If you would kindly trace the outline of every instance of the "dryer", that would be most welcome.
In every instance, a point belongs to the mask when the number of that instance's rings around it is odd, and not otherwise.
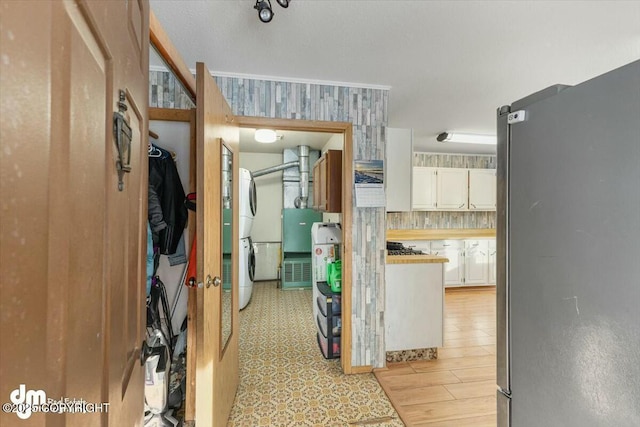
[[[241,310],[247,306],[251,297],[255,272],[255,255],[252,242],[250,237],[240,239],[239,264],[239,309]]]
[[[240,178],[239,189],[240,197],[239,202],[240,218],[239,220],[240,238],[245,238],[250,236],[253,220],[257,211],[257,196],[255,182],[250,171],[244,168],[240,168],[239,171]]]

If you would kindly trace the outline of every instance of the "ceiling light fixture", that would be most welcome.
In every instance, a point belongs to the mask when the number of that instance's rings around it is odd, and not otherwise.
[[[256,129],[254,137],[257,142],[264,143],[271,143],[275,142],[278,138],[278,137],[275,130],[269,129]]]
[[[271,0],[256,0],[254,7],[258,12],[258,15],[261,22],[266,23],[270,22],[273,18],[274,14],[270,1]],[[288,8],[290,0],[277,0],[277,2],[280,6],[284,8]]]
[[[497,140],[496,136],[490,135],[467,134],[459,133],[453,133],[443,132],[438,135],[436,139],[440,142],[467,143],[476,144],[497,145]]]

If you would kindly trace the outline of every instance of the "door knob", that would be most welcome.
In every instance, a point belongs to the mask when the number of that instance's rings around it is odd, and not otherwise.
[[[215,287],[219,286],[221,283],[221,279],[218,275],[214,278],[213,278],[209,275],[207,275],[206,282],[206,287],[208,288],[212,285]]]

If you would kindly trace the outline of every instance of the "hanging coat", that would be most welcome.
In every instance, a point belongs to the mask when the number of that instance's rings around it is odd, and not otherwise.
[[[168,255],[175,253],[178,243],[186,225],[188,214],[185,205],[185,195],[177,169],[170,153],[160,148],[162,154],[157,157],[149,157],[149,219],[153,236],[154,245],[159,246],[160,253]]]

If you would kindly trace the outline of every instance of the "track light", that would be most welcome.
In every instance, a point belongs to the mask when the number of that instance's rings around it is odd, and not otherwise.
[[[438,135],[436,139],[440,142],[466,143],[494,145],[498,142],[496,136],[490,135],[465,134],[459,133],[453,133],[443,132]]]
[[[258,10],[258,15],[261,22],[266,23],[270,22],[274,15],[271,5],[269,0],[257,0],[254,9]]]
[[[258,12],[258,15],[261,22],[266,23],[270,22],[274,15],[270,0],[256,0],[254,7]],[[291,0],[277,0],[277,2],[280,6],[284,8],[288,8]]]

